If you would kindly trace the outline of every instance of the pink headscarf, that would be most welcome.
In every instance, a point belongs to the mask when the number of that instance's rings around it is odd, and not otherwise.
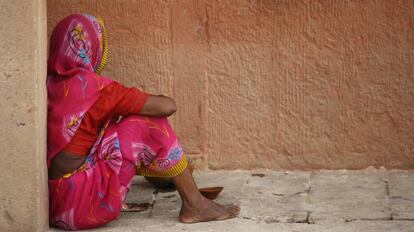
[[[105,66],[107,58],[107,46],[105,29],[103,22],[99,19],[87,14],[74,14],[66,17],[60,21],[53,31],[51,37],[48,64],[47,88],[48,94],[48,167],[50,164],[50,160],[63,149],[68,144],[80,125],[84,115],[97,100],[102,89],[113,81],[98,75]]]

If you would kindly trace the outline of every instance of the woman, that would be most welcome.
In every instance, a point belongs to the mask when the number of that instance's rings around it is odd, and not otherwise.
[[[240,209],[236,205],[223,206],[204,198],[200,193],[187,167],[187,161],[173,131],[166,118],[177,110],[174,102],[170,97],[150,95],[135,88],[127,88],[108,78],[99,75],[107,61],[107,44],[105,27],[101,20],[86,14],[73,14],[63,19],[54,29],[51,37],[48,64],[47,88],[48,92],[48,166],[49,172],[50,224],[63,229],[74,230],[93,228],[103,225],[117,218],[122,208],[133,177],[136,171],[145,176],[171,177],[182,199],[182,204],[179,220],[184,223],[193,223],[214,220],[222,220],[235,217]]]

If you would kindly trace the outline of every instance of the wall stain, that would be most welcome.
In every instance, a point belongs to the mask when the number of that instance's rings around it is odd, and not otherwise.
[[[11,224],[12,224],[16,221],[15,220],[6,209],[3,214],[4,219]]]

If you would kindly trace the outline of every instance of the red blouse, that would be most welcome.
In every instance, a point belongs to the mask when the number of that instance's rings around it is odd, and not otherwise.
[[[128,88],[114,81],[102,90],[98,99],[92,107],[86,112],[81,124],[69,144],[64,149],[64,151],[70,153],[78,155],[87,155],[97,138],[100,127],[110,119],[122,115],[137,114],[140,112],[149,96],[149,94],[141,91],[136,88]]]

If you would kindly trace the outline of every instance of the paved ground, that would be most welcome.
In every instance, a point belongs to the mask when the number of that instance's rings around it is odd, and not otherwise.
[[[153,207],[146,211],[137,213],[123,213],[119,219],[104,227],[92,231],[152,231],[156,232],[191,231],[252,231],[315,232],[319,231],[334,232],[388,232],[393,231],[414,232],[414,172],[402,171],[369,170],[359,171],[278,172],[274,171],[258,170],[255,171],[218,171],[196,172],[195,177],[200,187],[206,187],[219,185],[224,186],[224,190],[217,200],[221,203],[239,202],[242,208],[241,214],[238,218],[226,221],[202,223],[189,225],[182,224],[177,221],[180,205],[180,200],[177,192],[160,192],[153,188],[141,177],[137,177],[134,181],[133,187],[128,196],[128,202],[149,202]]]

